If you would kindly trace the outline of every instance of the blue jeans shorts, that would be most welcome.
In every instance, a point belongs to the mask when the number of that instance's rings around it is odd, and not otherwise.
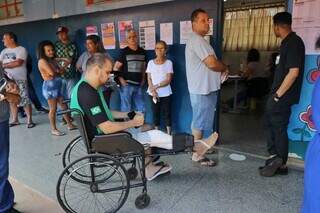
[[[208,130],[212,131],[213,130],[213,126],[216,108],[218,93],[218,91],[214,91],[206,95],[194,94],[190,94],[190,98],[192,109],[193,114],[192,123],[192,129],[201,130],[201,131]]]
[[[43,81],[42,90],[43,96],[44,96],[46,100],[51,99],[55,99],[59,97],[63,97],[62,79],[59,77],[57,77],[51,80]]]

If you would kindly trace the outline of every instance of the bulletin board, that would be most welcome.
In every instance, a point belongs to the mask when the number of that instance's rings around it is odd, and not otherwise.
[[[98,12],[90,14],[72,16],[59,19],[53,19],[28,23],[19,24],[2,27],[0,32],[11,30],[17,34],[21,45],[27,48],[33,59],[33,68],[32,79],[37,89],[37,93],[41,96],[41,78],[37,69],[36,48],[39,42],[46,39],[56,41],[56,36],[55,31],[58,26],[63,25],[69,28],[71,37],[76,43],[80,52],[85,51],[86,26],[96,26],[101,37],[101,23],[114,23],[115,27],[119,21],[132,20],[134,29],[139,32],[139,22],[143,21],[154,20],[155,26],[156,40],[160,39],[160,23],[173,23],[173,44],[169,46],[168,58],[172,60],[174,68],[174,74],[173,81],[171,85],[173,90],[172,102],[172,127],[175,132],[190,132],[190,126],[192,117],[192,113],[187,85],[185,66],[185,45],[180,43],[180,21],[188,21],[193,10],[200,8],[205,9],[214,22],[212,35],[210,41],[216,52],[218,57],[221,56],[222,10],[222,1],[218,0],[179,0],[173,1],[109,11]],[[115,59],[119,57],[120,52],[118,38],[116,37],[116,48],[108,50],[109,54]],[[154,50],[147,50],[148,59],[154,58]],[[151,112],[147,110],[147,116],[146,121],[150,122],[152,118],[150,116]],[[119,107],[119,100],[115,100],[113,105],[114,109]],[[150,109],[148,96],[146,94],[146,100],[148,104],[147,108]],[[118,36],[118,30],[116,26],[115,33]],[[41,29],[41,33],[35,31],[35,29]],[[43,98],[41,102],[46,102]]]

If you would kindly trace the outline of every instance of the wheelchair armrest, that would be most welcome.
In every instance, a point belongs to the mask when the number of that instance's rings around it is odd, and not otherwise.
[[[67,110],[63,110],[58,112],[57,113],[58,116],[70,113],[74,110],[68,109]]]
[[[124,131],[119,131],[119,132],[107,134],[101,135],[96,135],[94,138],[100,139],[105,138],[103,139],[108,139],[108,138],[117,136],[120,137],[130,137],[131,139],[132,135],[128,132]]]

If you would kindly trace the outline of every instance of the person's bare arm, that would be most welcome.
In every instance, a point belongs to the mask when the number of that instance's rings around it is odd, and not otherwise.
[[[131,120],[124,122],[117,122],[107,121],[102,123],[98,125],[99,129],[105,134],[109,134],[114,133],[125,130],[129,128],[135,127],[143,125],[144,121],[144,117],[140,115],[136,115],[133,120]]]
[[[203,60],[203,61],[206,65],[211,71],[220,72],[225,72],[227,70],[227,66],[216,58],[215,56],[211,55],[210,55]]]
[[[55,75],[55,73],[51,66],[43,59],[40,59],[38,63],[38,65],[40,72],[43,72],[49,75],[49,76],[54,77]]]
[[[3,63],[2,66],[3,68],[7,68],[9,69],[22,66],[22,65],[24,62],[24,60],[22,59],[17,59],[17,60],[7,63]]]
[[[291,87],[299,75],[299,68],[290,68],[288,73],[285,78],[278,90],[277,89],[276,93],[278,97],[282,97]]]
[[[151,75],[151,73],[147,73],[147,78],[148,86],[150,89],[150,91],[153,91],[154,90],[154,86],[152,82]]]
[[[159,84],[157,85],[155,85],[155,89],[159,88],[164,87],[170,84],[172,79],[173,74],[171,73],[167,73],[166,75],[166,79]]]
[[[128,112],[123,112],[111,110],[111,112],[114,118],[128,118]]]

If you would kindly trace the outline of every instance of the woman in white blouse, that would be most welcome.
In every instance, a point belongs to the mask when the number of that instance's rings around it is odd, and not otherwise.
[[[166,57],[167,48],[167,44],[163,41],[157,41],[155,48],[156,58],[149,61],[146,72],[148,76],[148,93],[151,97],[152,101],[153,121],[154,120],[155,129],[159,129],[160,123],[160,115],[162,115],[168,134],[171,134],[171,97],[172,91],[170,85],[171,79],[172,81],[173,69],[172,62],[168,59]]]

